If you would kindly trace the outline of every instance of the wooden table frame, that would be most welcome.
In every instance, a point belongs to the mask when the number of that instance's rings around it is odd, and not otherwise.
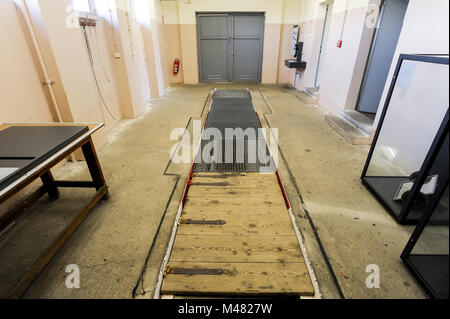
[[[4,297],[13,299],[20,298],[27,289],[42,271],[78,227],[85,219],[98,202],[104,199],[108,199],[108,189],[95,149],[92,139],[92,134],[104,126],[104,124],[79,124],[75,123],[65,124],[34,124],[4,125],[0,126],[0,130],[12,126],[41,126],[50,125],[55,126],[59,125],[68,126],[81,126],[85,125],[89,127],[89,131],[78,138],[36,167],[25,174],[19,179],[0,191],[0,205],[39,178],[43,185],[32,193],[20,204],[0,217],[0,231],[7,227],[22,214],[25,213],[27,208],[46,194],[53,199],[59,198],[59,193],[58,188],[96,188],[96,193],[89,202],[74,219],[65,228],[52,243],[43,253],[8,294]],[[84,155],[92,180],[93,181],[60,181],[54,180],[51,170],[55,166],[80,148]]]

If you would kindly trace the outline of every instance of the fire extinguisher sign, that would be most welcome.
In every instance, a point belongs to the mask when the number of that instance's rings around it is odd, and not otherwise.
[[[179,73],[180,67],[180,61],[177,57],[174,62],[173,69],[173,74],[175,75]]]

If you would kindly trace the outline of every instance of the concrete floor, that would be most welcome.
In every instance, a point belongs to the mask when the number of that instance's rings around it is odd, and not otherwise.
[[[255,105],[264,125],[279,129],[279,142],[281,150],[279,168],[293,206],[323,298],[338,298],[339,294],[314,234],[318,234],[343,294],[347,298],[425,298],[424,294],[398,258],[412,232],[412,226],[399,226],[362,185],[359,179],[369,148],[350,144],[324,122],[325,112],[319,107],[306,103],[301,93],[276,85],[201,84],[196,86],[180,86],[169,89],[166,96],[151,103],[151,109],[138,120],[124,120],[109,132],[110,142],[98,152],[111,195],[110,200],[101,203],[73,235],[25,294],[27,298],[150,298],[153,293],[159,269],[170,235],[190,165],[169,165],[169,151],[175,142],[169,140],[171,130],[176,127],[185,128],[189,121],[200,117],[208,94],[212,87],[242,89],[251,86]],[[48,213],[46,218],[32,221],[29,216],[38,211],[62,211],[69,215],[85,194],[65,190],[61,200],[51,202],[44,199],[37,205],[8,233],[0,236],[0,252],[11,250],[22,252],[14,255],[18,261],[29,250],[38,250],[45,241],[31,240],[19,240],[19,230],[24,234],[27,228],[41,226],[41,234],[49,236],[49,225],[56,224],[57,215]],[[87,174],[84,163],[68,163],[54,173],[59,178],[81,178]],[[76,263],[81,268],[81,289],[67,289],[65,266]],[[369,263],[380,266],[380,289],[366,288],[366,267]],[[0,283],[5,270],[0,265]],[[317,228],[313,232],[308,216]],[[156,236],[161,221],[160,231]]]

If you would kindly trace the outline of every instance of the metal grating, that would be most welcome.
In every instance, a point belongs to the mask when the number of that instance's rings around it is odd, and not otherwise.
[[[246,90],[216,90],[214,94],[214,98],[241,98],[250,99],[250,95],[248,91]]]
[[[266,141],[259,131],[261,128],[248,91],[234,90],[216,90],[209,114],[202,137],[201,146],[195,160],[194,172],[261,172],[259,171],[275,172],[276,169],[268,147]],[[237,137],[236,135],[227,136],[227,134],[237,134],[240,130],[245,135]],[[216,135],[220,131],[220,140]],[[228,129],[234,130],[231,133]]]

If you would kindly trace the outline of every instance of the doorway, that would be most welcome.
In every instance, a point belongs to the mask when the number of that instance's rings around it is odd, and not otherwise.
[[[201,82],[261,82],[264,30],[264,13],[203,13],[197,15],[199,66],[199,77]]]
[[[376,114],[378,109],[398,42],[409,1],[410,0],[382,0],[380,6],[380,14],[377,27],[376,28],[363,79],[356,107],[357,111],[368,114]]]

